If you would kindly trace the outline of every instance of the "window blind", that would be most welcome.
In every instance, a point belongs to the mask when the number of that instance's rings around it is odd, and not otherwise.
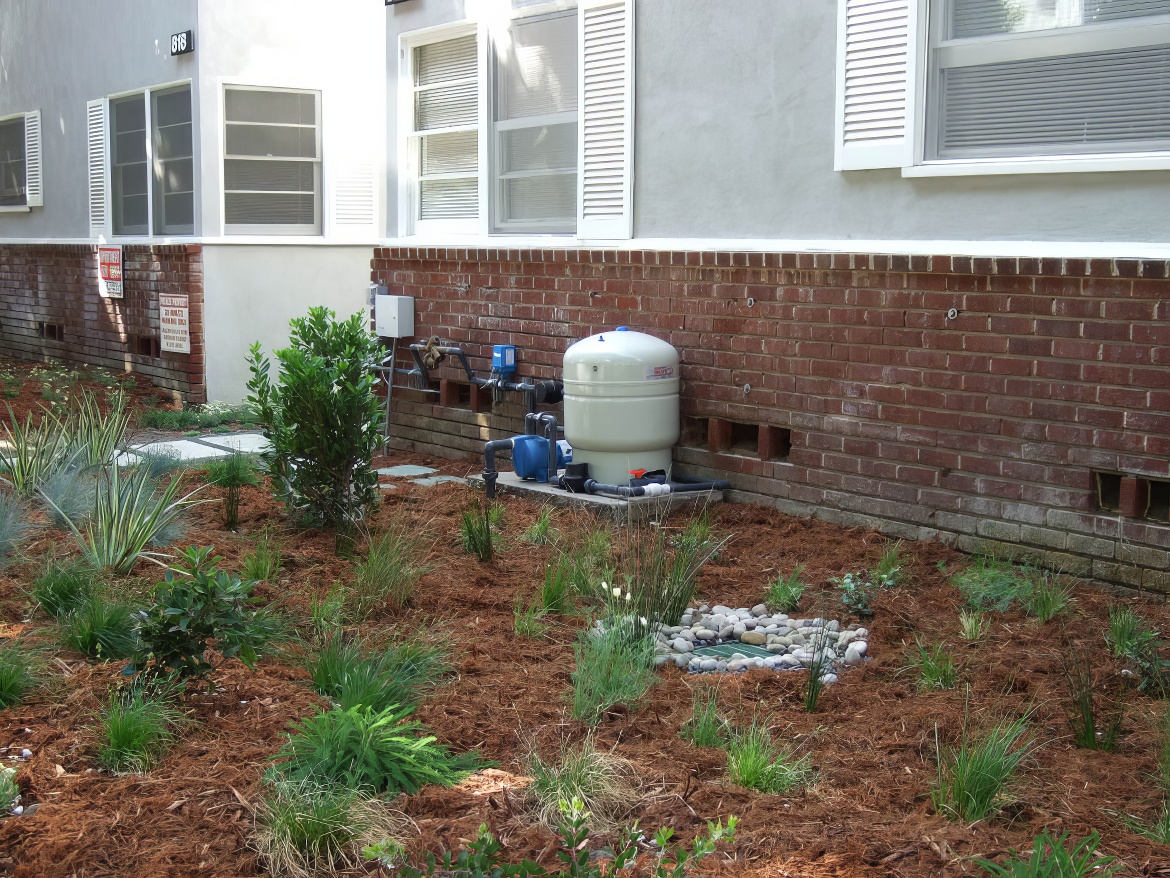
[[[0,122],[0,206],[22,206],[26,204],[25,195],[25,121],[23,116]]]
[[[110,115],[112,230],[114,235],[145,235],[149,233],[149,196],[145,94],[140,94],[110,101]]]
[[[478,134],[479,112],[478,45],[474,34],[419,46],[414,49],[414,127],[417,134],[417,156],[419,175],[417,220],[475,219],[479,214],[479,143]]]
[[[954,39],[1082,26],[1088,24],[1119,21],[1153,16],[1170,15],[1170,0],[951,0],[950,17],[950,36]]]
[[[156,234],[194,234],[194,173],[191,98],[189,86],[178,89],[152,93],[153,162],[154,176],[153,203],[153,220]]]

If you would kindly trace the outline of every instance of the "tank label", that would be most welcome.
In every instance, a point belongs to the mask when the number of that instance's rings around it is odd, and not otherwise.
[[[656,380],[673,379],[675,376],[675,366],[647,366],[645,372],[645,380]]]

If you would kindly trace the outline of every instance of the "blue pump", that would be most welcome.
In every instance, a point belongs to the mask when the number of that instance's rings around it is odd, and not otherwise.
[[[549,454],[548,440],[545,436],[526,435],[514,437],[512,441],[512,459],[514,472],[522,479],[534,479],[542,483],[548,482]],[[564,468],[571,460],[571,450],[566,454],[567,443],[557,442],[556,464],[559,469]]]

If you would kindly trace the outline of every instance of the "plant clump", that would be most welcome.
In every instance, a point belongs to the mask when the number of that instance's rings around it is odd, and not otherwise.
[[[591,734],[575,746],[562,749],[555,760],[547,760],[534,750],[529,753],[525,763],[525,771],[534,779],[525,791],[533,803],[537,821],[549,827],[556,827],[560,813],[559,802],[578,800],[605,826],[612,826],[637,804],[635,774],[631,762],[612,753],[598,749],[595,740]]]
[[[787,576],[781,573],[770,584],[764,602],[771,611],[788,613],[797,609],[800,600],[807,588],[801,577],[803,566],[798,564]]]
[[[1009,856],[1002,865],[983,858],[976,858],[971,861],[987,874],[999,878],[1087,878],[1092,875],[1107,878],[1118,873],[1123,867],[1111,865],[1116,858],[1096,853],[1101,838],[1096,831],[1073,845],[1070,851],[1068,846],[1069,832],[1064,832],[1055,838],[1048,829],[1034,839],[1033,848],[1027,859],[1018,851],[1009,848]]]
[[[939,747],[937,754],[937,777],[931,791],[931,801],[936,811],[966,823],[982,820],[998,810],[1004,788],[1020,763],[1033,749],[1034,741],[1024,740],[1027,729],[1027,717],[994,726],[982,739],[969,739],[965,729],[960,745],[945,752]]]
[[[237,451],[223,458],[214,460],[208,465],[207,483],[223,490],[224,527],[232,532],[239,528],[239,503],[242,488],[259,484],[251,457]]]
[[[386,531],[369,537],[366,557],[355,566],[355,574],[349,590],[353,614],[358,619],[364,619],[373,613],[387,608],[400,609],[408,605],[420,579],[429,572],[430,566],[426,561],[427,547],[425,531],[412,528],[401,518],[394,521]]]
[[[570,677],[572,688],[572,716],[594,727],[608,711],[617,706],[634,707],[655,682],[653,639],[646,637],[630,637],[618,627],[611,627],[603,630],[592,629],[583,633],[574,646],[575,668]]]
[[[732,781],[742,787],[764,793],[782,793],[808,783],[813,775],[809,756],[799,756],[774,741],[765,723],[755,719],[750,726],[733,734],[728,745],[728,772]]]
[[[135,686],[128,691],[111,693],[108,703],[101,715],[99,732],[101,740],[97,760],[102,767],[113,773],[148,773],[167,751],[175,736],[174,731],[184,720],[183,714],[174,707],[166,693],[152,692],[145,687]]]

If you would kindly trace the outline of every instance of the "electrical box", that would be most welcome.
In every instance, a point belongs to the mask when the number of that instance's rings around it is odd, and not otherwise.
[[[403,338],[413,336],[415,331],[414,320],[414,298],[406,296],[384,295],[376,294],[374,298],[374,318],[376,335],[383,338]]]
[[[492,362],[492,372],[500,374],[510,374],[516,372],[516,349],[514,345],[501,344],[493,345]]]

